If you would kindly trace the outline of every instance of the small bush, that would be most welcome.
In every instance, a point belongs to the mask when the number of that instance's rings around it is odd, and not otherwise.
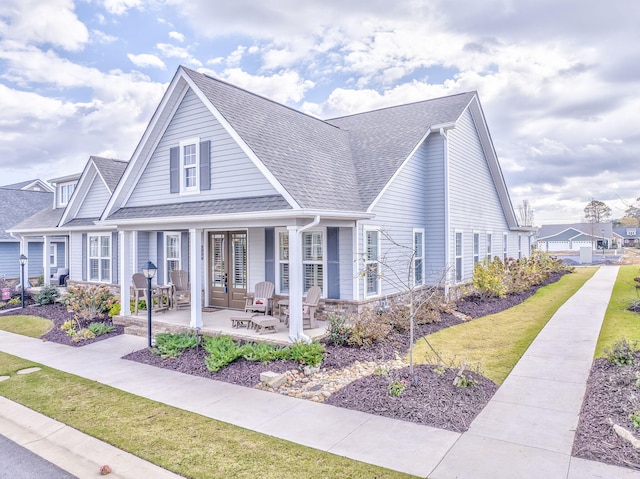
[[[6,302],[10,305],[15,306],[21,304],[21,298],[19,297],[15,297],[10,299]]]
[[[60,328],[63,331],[68,335],[71,336],[75,335],[77,330],[78,325],[77,321],[76,321],[72,319],[64,322]]]
[[[204,348],[209,354],[205,361],[207,367],[210,371],[215,372],[221,369],[242,356],[243,352],[241,347],[233,341],[231,337],[227,336],[216,336],[212,337],[206,337],[204,344]]]
[[[72,337],[72,341],[74,342],[78,342],[86,340],[95,338],[96,335],[90,330],[86,328],[83,328],[76,332]]]
[[[387,387],[389,395],[395,397],[400,397],[405,390],[407,386],[407,380],[394,380]]]
[[[302,364],[314,367],[320,365],[324,357],[325,348],[324,345],[316,341],[309,344],[300,342],[294,344],[289,348],[290,352],[290,358]]]
[[[59,293],[56,287],[51,285],[47,286],[44,286],[36,295],[34,299],[35,303],[39,305],[44,305],[53,304],[58,297],[59,297]]]
[[[116,330],[115,326],[102,322],[93,322],[88,325],[88,329],[96,336],[100,336],[106,334],[108,334]]]
[[[116,298],[110,292],[106,285],[99,285],[95,286],[72,286],[68,287],[68,295],[62,300],[66,307],[74,311],[77,317],[86,321],[94,319],[100,315],[106,314],[116,302]]]
[[[350,345],[366,348],[371,347],[374,343],[387,337],[392,332],[393,328],[389,323],[384,320],[375,312],[368,307],[352,319],[352,329],[348,341]]]
[[[191,333],[182,333],[178,334],[166,333],[161,333],[156,335],[155,340],[155,347],[150,350],[155,354],[161,355],[163,357],[178,357],[185,349],[191,349],[197,346],[198,342],[197,334]]]
[[[334,313],[329,313],[328,315],[327,337],[327,341],[338,346],[342,346],[347,344],[351,332],[351,328],[347,323],[346,319],[341,315]]]
[[[625,339],[615,342],[611,348],[606,348],[604,352],[610,362],[619,366],[632,365],[635,363],[635,358],[634,354],[637,349],[637,341],[630,343]]]
[[[111,318],[120,314],[121,310],[121,306],[119,302],[117,302],[113,304],[109,310],[108,315]]]

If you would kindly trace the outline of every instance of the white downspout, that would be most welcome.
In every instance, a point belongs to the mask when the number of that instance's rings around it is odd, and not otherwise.
[[[311,339],[303,333],[303,322],[302,313],[303,303],[302,298],[303,294],[302,277],[302,244],[301,240],[303,232],[319,224],[321,218],[317,214],[312,222],[299,228],[295,226],[289,227],[289,246],[290,276],[289,319],[289,338],[291,342],[303,341],[307,343],[311,343]]]
[[[444,210],[445,223],[444,227],[445,255],[445,266],[446,270],[445,281],[445,297],[448,297],[449,293],[450,282],[451,274],[450,270],[451,258],[450,252],[451,248],[450,241],[450,208],[449,185],[449,169],[448,146],[448,139],[446,130],[444,128],[440,128],[439,132],[444,140],[443,150],[444,170]]]

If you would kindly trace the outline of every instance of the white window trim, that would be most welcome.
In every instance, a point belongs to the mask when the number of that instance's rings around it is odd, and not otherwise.
[[[457,284],[464,282],[464,232],[461,230],[454,230],[454,278],[454,282]],[[460,256],[457,255],[457,247],[456,249],[457,235],[460,234]],[[458,274],[457,263],[457,258],[460,258],[460,280],[457,279]]]
[[[475,263],[479,263],[480,261],[480,252],[481,250],[480,233],[475,231],[473,232],[472,233],[472,255],[474,267],[475,267]],[[476,249],[476,244],[477,246],[477,252]],[[477,243],[476,241],[477,238]]]
[[[104,283],[108,284],[112,282],[112,266],[113,268],[112,247],[113,249],[111,234],[102,235],[98,234],[89,234],[87,238],[87,278],[89,282],[98,283]],[[108,268],[109,276],[109,280],[102,280],[102,260],[108,258],[100,256],[101,244],[101,240],[102,236],[108,238],[109,246],[109,270]],[[98,259],[98,279],[91,279],[91,259]],[[98,246],[99,256],[91,256],[91,238],[96,237],[98,238]]]
[[[49,243],[50,252],[49,250],[48,256],[49,262],[49,266],[55,268],[57,267],[57,246],[59,246],[55,243]],[[52,248],[53,251],[51,251]]]
[[[306,233],[320,232],[322,235],[322,262],[309,260],[304,261],[304,251],[300,251],[302,273],[304,274],[304,264],[322,264],[322,297],[326,289],[327,281],[327,251],[326,228],[312,228],[314,229],[304,230],[303,235]],[[280,235],[283,234],[288,237],[289,231],[285,228],[274,228],[275,236],[274,246],[275,250],[274,255],[275,261],[275,271],[276,293],[283,295],[288,295],[290,291],[283,291],[281,288],[281,264],[289,264],[290,260],[282,260],[280,256]],[[301,238],[301,248],[304,248],[304,240]]]
[[[421,285],[425,283],[425,228],[413,228],[413,233],[412,237],[413,241],[413,263],[412,268],[413,272],[412,279],[414,286]],[[416,242],[416,234],[422,234],[421,255],[422,256],[418,256],[415,246]],[[416,273],[415,264],[418,259],[422,260],[421,261],[421,279],[420,283],[417,282],[416,277]]]
[[[198,137],[193,138],[180,141],[179,146],[179,162],[180,194],[195,194],[200,192],[200,138]],[[195,167],[195,186],[187,188],[186,185],[186,178],[185,174],[187,167],[184,163],[184,146],[195,145],[195,150],[196,160],[195,165],[189,165],[189,168]]]
[[[380,260],[379,262],[381,247],[381,231],[379,227],[364,227],[363,236],[363,260],[365,272],[363,279],[363,292],[365,298],[380,296],[382,295],[382,270]],[[369,293],[367,290],[367,277],[366,275],[367,265],[377,263],[378,266],[377,270],[378,276],[376,284],[377,292]],[[378,239],[378,246],[377,244],[378,255],[375,260],[367,260],[367,234],[370,232],[376,232]]]
[[[182,236],[181,232],[173,231],[168,232],[164,232],[164,239],[163,243],[164,253],[164,268],[165,280],[164,284],[168,284],[171,282],[170,273],[168,265],[169,260],[178,260],[178,269],[182,269]],[[167,236],[177,236],[178,240],[178,254],[177,258],[169,258],[167,254]]]
[[[74,191],[75,191],[76,183],[74,182],[68,182],[64,183],[58,184],[56,189],[58,194],[58,206],[66,206],[69,202]],[[66,191],[71,187],[71,191],[63,201],[62,190]]]

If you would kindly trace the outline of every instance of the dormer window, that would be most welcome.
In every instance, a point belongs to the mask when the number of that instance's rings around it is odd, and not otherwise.
[[[627,229],[627,236],[636,236],[636,229]]]
[[[66,206],[70,199],[75,188],[75,183],[66,183],[58,186],[58,195],[59,201],[58,199],[59,206]]]

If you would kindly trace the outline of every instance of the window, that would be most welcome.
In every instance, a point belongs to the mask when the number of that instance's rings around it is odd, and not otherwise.
[[[50,267],[57,267],[57,244],[53,243],[49,244],[49,263]]]
[[[414,266],[413,264],[414,272],[414,284],[419,285],[423,284],[424,268],[424,230],[420,229],[414,229]]]
[[[375,230],[367,230],[365,233],[365,291],[366,295],[372,295],[379,294],[380,290],[379,286],[380,266],[378,261],[380,245],[379,244],[380,238],[379,231]]]
[[[486,240],[487,242],[487,257],[488,261],[491,261],[492,259],[492,236],[491,234],[487,234]]]
[[[88,275],[89,281],[106,282],[111,282],[111,235],[97,235],[95,236],[89,236],[88,247],[88,270]]]
[[[59,205],[62,206],[67,205],[70,199],[75,188],[75,183],[65,183],[67,184],[62,184],[58,187],[59,195]]]
[[[324,257],[323,252],[323,235],[321,231],[314,231],[312,232],[304,232],[302,237],[303,257],[303,272],[304,292],[308,291],[311,286],[319,286],[322,290],[323,286],[323,261]]]
[[[166,273],[165,284],[171,282],[170,275],[171,271],[177,270],[181,269],[181,233],[165,233],[165,257],[166,267],[165,269]]]
[[[503,236],[503,260],[506,261],[508,256],[508,237],[507,233],[504,233]]]
[[[461,232],[456,232],[455,235],[455,282],[461,282],[463,277],[462,267],[463,263],[462,261],[463,247],[462,242],[463,238]]]
[[[479,233],[474,233],[473,236],[473,260],[474,264],[479,262],[480,242],[479,235],[480,237]]]
[[[198,191],[199,180],[198,175],[200,159],[199,156],[199,138],[196,138],[180,142],[180,154],[181,176],[181,192],[187,192]]]

